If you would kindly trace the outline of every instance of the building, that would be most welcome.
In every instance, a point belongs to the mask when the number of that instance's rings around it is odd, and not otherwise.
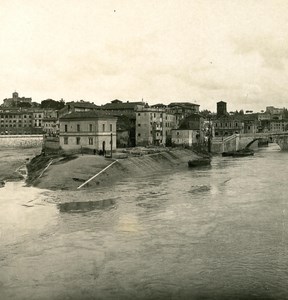
[[[172,132],[172,145],[175,146],[187,146],[191,147],[192,145],[197,143],[198,137],[198,136],[197,132],[192,130],[186,129],[173,129]]]
[[[176,119],[174,115],[166,111],[166,109],[160,108],[152,108],[147,105],[146,107],[138,108],[136,112],[136,126],[135,130],[136,140],[136,146],[159,145],[166,145],[171,143],[172,135],[171,130],[176,127]]]
[[[215,133],[215,137],[222,137],[231,135],[236,134],[244,133],[244,124],[240,116],[230,115],[227,112],[227,106],[226,102],[221,101],[217,103],[217,113],[216,117],[213,121],[213,125]]]
[[[188,116],[192,114],[199,113],[199,109],[200,105],[188,102],[173,102],[168,105],[168,111],[175,116],[176,126],[178,126],[179,125],[181,120]]]
[[[91,103],[86,101],[80,100],[82,101],[73,102],[75,101],[69,102],[67,102],[65,106],[61,109],[58,111],[59,117],[63,116],[70,113],[77,112],[96,111],[100,109],[101,108],[93,103]]]
[[[42,128],[38,128],[38,129],[33,126],[33,113],[28,111],[3,111],[3,109],[0,113],[0,133],[1,135],[5,134],[7,135],[14,134],[41,134],[42,132]]]
[[[181,121],[178,128],[172,130],[172,145],[176,145],[191,146],[194,144],[203,143],[204,141],[204,118],[199,114],[191,114]]]
[[[31,110],[32,114],[32,118],[33,122],[32,126],[36,128],[42,128],[43,126],[43,121],[44,113],[43,109],[35,109]]]
[[[18,107],[20,103],[25,103],[27,107],[31,107],[32,103],[32,98],[20,97],[19,98],[19,94],[15,91],[16,92],[12,93],[12,98],[4,98],[2,106],[5,107]]]
[[[270,129],[269,131],[273,133],[283,132],[288,130],[288,120],[287,120],[281,119],[283,120],[271,120],[270,123]]]
[[[101,151],[105,152],[110,151],[112,146],[112,151],[116,150],[116,130],[117,118],[110,116],[104,115],[96,111],[90,111],[86,112],[74,112],[63,116],[59,119],[60,123],[60,145],[63,150],[70,151],[79,151],[85,148],[92,150]]]
[[[42,120],[43,130],[46,134],[51,135],[58,135],[59,133],[59,126],[58,111],[49,109],[47,110],[48,109],[44,110],[44,115]]]
[[[266,113],[267,113],[273,116],[274,115],[282,115],[284,112],[284,108],[276,108],[273,106],[267,106],[266,109]]]
[[[242,116],[242,120],[244,127],[244,133],[253,133],[261,132],[262,130],[261,122],[258,118],[258,114],[256,113],[249,113]]]
[[[142,100],[142,102],[132,102],[126,101],[128,102],[123,102],[120,100],[116,99],[112,101],[111,102],[101,106],[101,110],[106,111],[113,114],[129,116],[134,116],[136,110],[141,108],[145,106],[145,104]]]

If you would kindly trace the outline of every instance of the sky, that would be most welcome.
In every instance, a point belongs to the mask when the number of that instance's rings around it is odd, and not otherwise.
[[[3,99],[11,97],[13,92],[17,91],[20,97],[30,97],[37,102],[50,98],[55,100],[76,101],[82,99],[100,105],[115,99],[126,101],[143,101],[149,104],[179,102],[190,102],[200,104],[200,110],[207,109],[216,112],[216,102],[226,101],[228,112],[242,109],[255,111],[265,110],[266,106],[288,107],[288,0],[282,0],[110,0],[0,0],[0,105]]]

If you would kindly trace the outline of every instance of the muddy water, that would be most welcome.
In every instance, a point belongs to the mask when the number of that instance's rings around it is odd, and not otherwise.
[[[210,168],[190,169],[184,166],[176,171],[170,169],[165,172],[131,179],[124,179],[113,187],[70,192],[65,191],[55,192],[23,187],[22,183],[10,183],[0,190],[0,299],[204,299],[288,299],[288,274],[287,270],[288,252],[287,180],[288,170],[285,164],[288,158],[288,153],[280,152],[278,147],[274,145],[257,152],[254,157],[241,158],[215,157]]]

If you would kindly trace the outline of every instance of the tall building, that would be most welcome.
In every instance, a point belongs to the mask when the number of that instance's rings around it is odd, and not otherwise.
[[[147,107],[138,108],[136,112],[136,127],[135,131],[136,139],[136,146],[159,145],[166,145],[171,139],[172,135],[171,130],[176,127],[176,118],[173,114],[166,112],[166,110],[162,108],[153,108],[146,106]]]

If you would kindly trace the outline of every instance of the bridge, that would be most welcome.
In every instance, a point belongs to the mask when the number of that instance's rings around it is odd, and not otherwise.
[[[267,139],[271,141],[275,142],[280,146],[281,150],[288,150],[288,131],[283,132],[274,132],[256,133],[236,134],[226,137],[214,137],[212,140],[212,145],[211,150],[216,153],[220,153],[228,151],[234,151],[243,149],[249,147],[253,148],[254,147],[258,147],[258,141],[262,139]]]

